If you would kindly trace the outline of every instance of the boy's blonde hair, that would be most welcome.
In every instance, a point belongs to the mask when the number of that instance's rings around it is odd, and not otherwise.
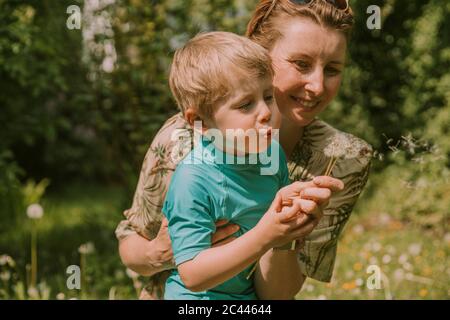
[[[189,107],[194,108],[202,117],[211,118],[213,111],[213,106],[219,99],[224,98],[230,93],[233,87],[232,82],[240,80],[257,81],[266,77],[273,77],[273,72],[270,57],[267,50],[247,38],[228,32],[209,32],[199,34],[189,41],[181,48],[176,51],[171,68],[169,82],[172,93],[179,107],[183,113]]]

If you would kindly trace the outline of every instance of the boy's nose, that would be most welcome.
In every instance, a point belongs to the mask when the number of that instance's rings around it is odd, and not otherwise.
[[[261,109],[258,117],[258,121],[261,123],[265,123],[270,121],[271,119],[272,113],[270,107],[264,102],[265,103],[261,103]]]

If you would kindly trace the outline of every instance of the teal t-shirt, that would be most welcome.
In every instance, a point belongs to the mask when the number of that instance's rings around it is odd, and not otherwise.
[[[290,183],[285,154],[276,140],[272,140],[270,147],[265,151],[257,155],[251,155],[243,157],[237,157],[223,153],[204,137],[201,142],[195,147],[177,167],[172,177],[168,192],[162,210],[169,222],[169,229],[175,261],[177,266],[192,259],[202,251],[211,247],[211,236],[215,231],[215,221],[225,219],[241,227],[235,236],[240,236],[254,227],[270,206],[278,190]],[[246,270],[214,288],[201,292],[192,292],[185,287],[177,270],[173,270],[166,282],[164,298],[168,300],[188,299],[197,300],[228,300],[257,299],[253,285],[253,278],[245,279],[253,266],[249,266]]]

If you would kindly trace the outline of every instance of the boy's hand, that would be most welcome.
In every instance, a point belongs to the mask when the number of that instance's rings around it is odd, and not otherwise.
[[[281,189],[277,194],[270,208],[263,217],[256,227],[259,227],[262,235],[266,234],[271,247],[276,247],[281,246],[295,239],[302,239],[310,233],[316,226],[323,214],[323,210],[328,203],[332,193],[343,189],[344,185],[340,180],[330,177],[317,177],[313,180],[308,182],[296,182]]]

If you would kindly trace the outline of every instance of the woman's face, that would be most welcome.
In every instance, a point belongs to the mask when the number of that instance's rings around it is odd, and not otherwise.
[[[324,28],[307,18],[292,18],[280,23],[280,29],[282,36],[275,44],[270,53],[273,62],[275,73],[274,79],[275,97],[280,111],[285,118],[300,126],[305,126],[311,123],[318,114],[322,112],[336,95],[339,89],[346,56],[346,39],[343,33],[329,28]]]

